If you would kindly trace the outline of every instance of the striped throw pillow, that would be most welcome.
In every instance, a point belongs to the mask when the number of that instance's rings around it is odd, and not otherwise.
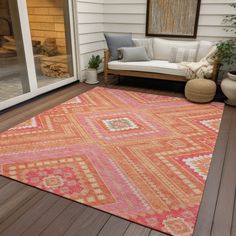
[[[178,48],[175,47],[171,49],[170,57],[169,58],[169,62],[172,63],[179,63],[184,61],[187,62],[194,62],[196,61],[196,57],[197,51],[196,49]]]

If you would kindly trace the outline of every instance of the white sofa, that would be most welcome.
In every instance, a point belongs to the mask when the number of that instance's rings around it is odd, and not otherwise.
[[[196,50],[196,56],[195,61],[198,62],[207,55],[214,45],[214,43],[207,41],[178,41],[168,40],[157,38],[149,38],[145,39],[133,39],[134,45],[137,46],[144,46],[148,55],[151,60],[150,61],[132,62],[113,61],[109,61],[109,51],[105,49],[104,60],[104,74],[105,82],[108,82],[108,74],[126,76],[141,77],[170,80],[186,81],[186,67],[185,67],[179,63],[172,63],[168,62],[171,52],[172,48],[181,48],[192,49]],[[217,69],[218,67],[216,62],[212,78],[214,81],[217,74]]]

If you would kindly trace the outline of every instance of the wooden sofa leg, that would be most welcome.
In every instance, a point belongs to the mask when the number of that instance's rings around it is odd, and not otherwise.
[[[104,80],[106,87],[108,84],[108,75],[107,71],[104,71]]]
[[[118,75],[118,82],[120,85],[121,81],[121,77],[122,76]]]
[[[106,48],[104,51],[104,80],[106,87],[108,84],[108,70],[109,56],[109,52]]]

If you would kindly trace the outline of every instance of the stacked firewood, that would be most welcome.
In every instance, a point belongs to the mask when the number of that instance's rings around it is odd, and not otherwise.
[[[14,38],[11,36],[3,36],[3,38],[4,42],[3,42],[1,47],[4,49],[12,51],[16,51],[16,44]]]
[[[68,64],[68,59],[67,55],[58,55],[58,52],[56,43],[56,39],[52,38],[47,38],[41,45],[41,42],[33,39],[32,44],[35,57],[39,56],[40,60],[40,68],[43,75],[54,78],[66,78],[70,77],[69,73]],[[5,41],[2,45],[2,47],[0,53],[3,54],[3,49],[6,54],[6,50],[8,52],[16,53],[16,44],[14,38],[10,36],[4,36]]]
[[[42,74],[49,77],[58,78],[66,78],[70,77],[68,68],[68,64],[67,55],[60,55],[56,56],[50,57],[45,56],[41,57],[40,60],[40,66]]]
[[[2,58],[7,57],[5,58],[12,57],[16,57],[17,53],[16,55],[16,51],[15,40],[12,38],[14,37],[8,36],[1,36],[0,41],[0,57]]]
[[[56,39],[54,38],[47,38],[41,45],[41,41],[33,40],[32,43],[34,54],[36,54],[45,55],[49,57],[53,56],[58,55],[58,52],[56,43]]]

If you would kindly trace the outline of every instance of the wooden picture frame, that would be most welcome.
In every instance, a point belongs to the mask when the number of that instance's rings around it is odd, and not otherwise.
[[[146,36],[172,37],[189,38],[196,38],[197,34],[199,15],[201,3],[201,0],[147,0],[146,28]]]

